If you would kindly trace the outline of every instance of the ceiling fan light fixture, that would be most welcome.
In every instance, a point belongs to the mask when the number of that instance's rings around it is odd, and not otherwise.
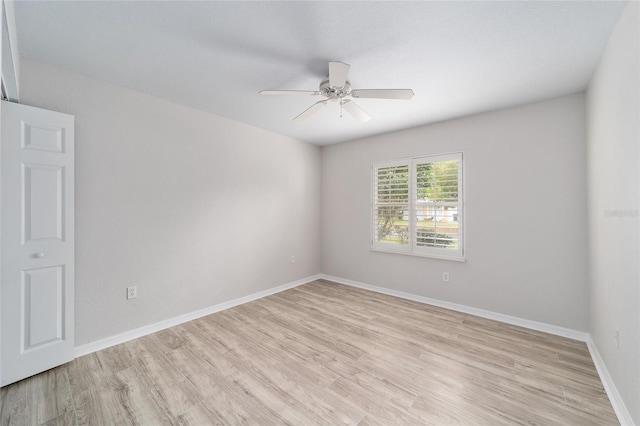
[[[342,87],[335,87],[331,85],[329,79],[324,79],[320,84],[319,90],[321,94],[322,94],[330,99],[341,99],[345,97],[350,95],[351,91],[351,86],[349,81],[345,81]]]

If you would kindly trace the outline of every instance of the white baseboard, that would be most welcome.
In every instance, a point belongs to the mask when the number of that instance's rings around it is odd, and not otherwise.
[[[632,426],[635,424],[614,383],[610,375],[593,339],[590,337],[587,342],[587,345],[596,368],[604,387],[608,397],[619,420],[622,426]]]
[[[317,274],[269,289],[238,298],[195,311],[168,319],[109,337],[75,347],[73,356],[78,357],[98,351],[113,346],[171,327],[205,316],[265,297],[277,293],[296,287],[321,278],[321,274]]]
[[[351,280],[324,274],[320,274],[321,278],[339,283],[388,295],[423,303],[448,309],[481,317],[552,334],[584,342],[588,341],[589,337],[588,333],[548,324],[511,316],[481,309],[412,294]]]

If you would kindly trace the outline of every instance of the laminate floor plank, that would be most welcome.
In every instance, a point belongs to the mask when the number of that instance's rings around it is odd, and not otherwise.
[[[501,425],[514,424],[514,422],[502,415],[496,415],[487,407],[479,408],[478,405],[462,397],[458,394],[452,394],[441,393],[434,395],[420,396],[415,402],[410,411],[412,415],[420,420],[422,424],[435,426],[444,425]]]
[[[295,376],[309,384],[323,388],[327,386],[337,378],[338,374],[331,374],[321,369],[321,364],[302,362],[298,357],[287,352],[286,349],[293,344],[289,341],[279,345],[274,342],[256,343],[249,340],[239,345],[238,352],[242,354],[245,359],[252,360],[254,366],[257,365],[262,369],[268,369],[269,367],[277,371],[282,370],[291,376]],[[321,358],[321,353],[315,351],[307,356],[302,360],[316,360]]]
[[[67,373],[67,365],[49,370],[8,387],[3,388],[0,397],[0,425],[14,425],[29,424],[38,425],[50,422],[54,424],[58,422],[75,418],[75,409]]]
[[[36,401],[35,407],[37,414],[37,421],[41,424],[53,419],[75,411],[67,373],[67,369],[64,365],[63,367],[49,370],[41,374],[34,377],[29,386],[29,393],[30,399]]]
[[[275,415],[285,423],[295,425],[319,424],[322,420],[319,414],[313,412],[307,407],[303,406],[278,383],[272,381],[261,371],[257,369],[248,369],[234,378],[233,383],[239,387],[245,395],[251,395],[262,407]],[[253,418],[259,419],[266,416],[254,416]],[[227,354],[237,359],[237,355]]]
[[[279,317],[272,317],[271,321],[279,324],[283,327],[288,327],[290,336],[301,341],[308,343],[309,347],[313,348],[319,351],[323,351],[335,354],[337,356],[343,356],[350,359],[357,359],[363,354],[362,350],[355,346],[350,342],[345,340],[340,334],[326,332],[328,327],[317,326],[311,323],[306,316],[304,322],[297,318],[295,322]]]
[[[221,419],[207,408],[204,403],[198,403],[184,413],[178,416],[176,420],[178,425],[204,425],[221,426],[226,424]],[[242,424],[238,422],[237,424]]]
[[[221,423],[227,425],[240,425],[263,424],[267,425],[286,424],[279,415],[269,407],[264,406],[254,395],[244,390],[240,384],[226,379],[222,379],[212,385],[208,393],[212,395],[199,404],[206,410],[206,414],[220,420]],[[191,408],[186,414],[193,412]]]
[[[330,385],[328,389],[358,407],[369,415],[381,421],[382,423],[398,425],[411,424],[418,424],[419,420],[417,418],[410,416],[404,405],[398,406],[397,400],[391,401],[386,399],[387,393],[376,387],[368,386],[363,387],[361,383],[358,383],[353,380],[348,380],[343,378],[339,378]]]
[[[362,411],[352,404],[331,392],[327,392],[326,389],[300,379],[300,378],[290,374],[290,370],[279,373],[272,369],[267,370],[269,379],[273,381],[279,381],[285,391],[291,395],[303,406],[308,407],[318,414],[320,422],[335,425],[354,425],[358,423],[364,415]]]
[[[203,400],[203,397],[194,386],[183,374],[179,374],[176,370],[176,365],[172,363],[162,354],[158,354],[158,356],[145,358],[140,364],[136,366],[141,381],[146,388],[152,395],[155,402],[166,410],[175,418]]]
[[[134,365],[133,366],[126,369],[119,371],[116,375],[123,385],[117,396],[124,410],[123,410],[128,419],[134,424],[168,424],[170,417],[166,406],[161,405],[155,396],[152,389],[139,373]]]
[[[32,378],[30,378],[2,388],[0,400],[1,404],[0,409],[0,424],[5,425],[38,424],[37,413],[34,409],[37,401],[31,399],[29,392]]]
[[[40,424],[46,426],[76,426],[76,415],[75,411],[68,411],[61,415],[53,418],[48,421]]]
[[[68,364],[68,374],[71,391],[74,396],[80,395],[82,392],[97,388],[109,383],[109,379],[113,374],[108,365],[104,364],[96,352],[75,359]]]
[[[191,321],[182,325],[182,335],[186,341],[185,347],[196,347],[211,354],[222,354],[227,351],[227,347],[223,343],[218,340],[214,334],[210,332],[210,326],[205,320],[199,320],[197,321]]]
[[[396,358],[392,366],[389,363],[388,358],[374,355],[365,355],[356,364],[360,371],[366,372],[380,380],[391,383],[409,392],[417,395],[421,395],[434,389],[440,390],[450,388],[459,391],[460,387],[457,374],[443,373],[446,371],[456,371],[451,368],[451,363],[441,374],[434,370],[447,364],[443,363],[437,365],[430,363],[429,365],[412,362],[407,362],[401,358]],[[395,358],[392,354],[389,357]]]
[[[104,382],[99,383],[95,388],[86,390],[78,394],[74,394],[74,398],[77,420],[78,425],[85,425],[89,426],[98,424],[111,425],[129,425],[136,424],[128,414],[125,406],[120,398],[120,394],[126,392],[124,384],[114,376],[108,379],[110,385]]]
[[[585,343],[441,308],[319,280],[75,359],[67,364],[0,389],[0,425],[328,425],[496,425],[529,424],[552,425],[613,425],[618,423]]]

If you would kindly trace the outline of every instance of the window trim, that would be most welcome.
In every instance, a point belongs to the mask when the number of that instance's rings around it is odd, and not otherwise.
[[[466,262],[465,253],[465,240],[464,235],[466,219],[464,197],[465,193],[464,172],[464,156],[462,151],[405,158],[387,161],[377,161],[372,163],[371,168],[370,232],[371,242],[370,251],[407,255],[461,262]],[[454,159],[459,161],[458,174],[458,183],[459,187],[458,198],[459,235],[458,239],[459,249],[454,253],[449,254],[447,249],[417,246],[415,218],[417,214],[416,210],[417,200],[417,178],[416,173],[417,165],[429,162],[449,161]],[[375,237],[376,233],[375,219],[377,170],[381,168],[399,166],[407,164],[409,171],[409,201],[408,205],[409,219],[409,240],[407,245],[401,245],[378,242]]]

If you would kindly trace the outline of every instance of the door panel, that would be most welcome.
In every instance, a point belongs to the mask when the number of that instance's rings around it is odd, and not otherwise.
[[[22,297],[24,305],[22,309],[23,316],[22,321],[21,339],[23,343],[22,351],[26,352],[45,344],[63,340],[64,319],[62,302],[64,298],[64,290],[63,273],[64,265],[23,271],[23,286]]]
[[[74,118],[68,115],[3,101],[0,107],[1,122],[0,157],[0,201],[2,209],[0,219],[0,314],[1,318],[0,361],[0,385],[3,386],[72,360],[74,345],[74,148]]]
[[[21,140],[23,148],[36,150],[56,152],[64,152],[64,140],[63,133],[64,129],[56,126],[52,127],[34,125],[23,121],[22,124]]]
[[[63,240],[63,219],[64,208],[62,195],[64,191],[64,167],[32,164],[23,164],[23,199],[24,203],[22,216],[24,235],[23,244],[37,240],[52,239]]]

